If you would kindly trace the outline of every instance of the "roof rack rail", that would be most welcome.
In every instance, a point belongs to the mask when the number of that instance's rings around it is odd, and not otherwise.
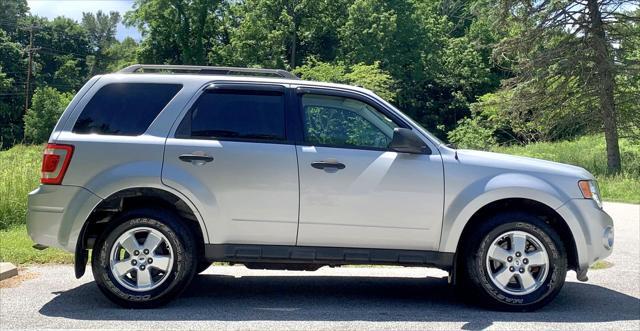
[[[292,79],[300,79],[289,71],[277,69],[248,68],[230,67],[203,66],[183,65],[158,65],[134,64],[122,69],[117,72],[122,73],[132,73],[155,72],[184,73],[210,75],[229,75],[252,76],[277,77]]]

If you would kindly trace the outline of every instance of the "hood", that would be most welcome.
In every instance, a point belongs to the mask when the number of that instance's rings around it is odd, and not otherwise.
[[[594,179],[594,176],[582,167],[550,161],[527,157],[517,156],[499,153],[488,152],[472,150],[457,150],[458,161],[464,164],[474,164],[478,166],[515,171],[516,172],[526,172],[559,176],[571,177],[579,179]]]

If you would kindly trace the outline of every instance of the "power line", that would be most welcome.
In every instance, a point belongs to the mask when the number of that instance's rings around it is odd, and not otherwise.
[[[48,47],[44,46],[39,47],[42,49],[43,49],[60,54],[61,55],[66,55],[70,54],[82,57],[85,57],[92,54],[83,54],[66,51],[63,51]]]
[[[87,61],[85,57],[69,55],[72,54],[76,54],[74,53],[67,53],[69,54],[54,52],[55,51],[50,51],[41,47],[39,53],[51,55],[56,56],[65,56],[74,59],[83,61]]]

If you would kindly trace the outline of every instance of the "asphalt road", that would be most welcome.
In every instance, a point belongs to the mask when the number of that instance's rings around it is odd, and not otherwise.
[[[97,290],[89,271],[83,278],[75,280],[71,266],[30,267],[22,272],[29,277],[14,288],[0,288],[0,329],[56,328],[155,329],[253,329],[259,330],[310,329],[403,329],[486,329],[533,330],[544,329],[565,330],[640,330],[640,206],[608,203],[605,208],[615,218],[616,242],[614,253],[607,260],[614,264],[610,268],[590,271],[588,283],[577,282],[573,271],[569,274],[564,288],[555,301],[535,313],[504,313],[489,311],[465,304],[456,297],[446,281],[446,273],[434,269],[418,268],[323,268],[315,272],[255,271],[240,267],[212,267],[196,279],[182,297],[163,308],[154,310],[126,310],[113,305]]]

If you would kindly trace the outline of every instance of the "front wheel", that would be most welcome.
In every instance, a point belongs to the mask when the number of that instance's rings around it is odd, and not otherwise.
[[[567,270],[567,259],[564,245],[555,230],[537,216],[518,212],[508,212],[499,214],[489,218],[477,228],[464,253],[464,263],[468,287],[479,301],[495,309],[513,311],[528,311],[538,309],[552,300],[563,286]]]
[[[197,251],[191,233],[179,217],[170,211],[144,208],[125,212],[116,219],[97,242],[92,254],[92,271],[98,287],[111,301],[128,308],[150,308],[159,306],[178,296],[188,285],[195,274],[197,257]]]

